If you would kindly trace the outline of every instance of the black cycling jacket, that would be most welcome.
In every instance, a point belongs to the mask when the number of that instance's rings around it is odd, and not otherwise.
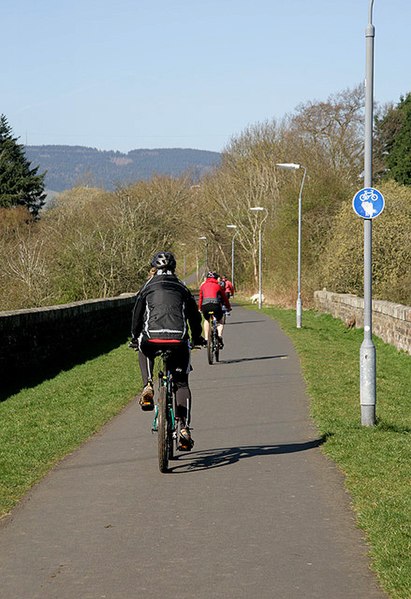
[[[188,323],[191,331],[191,337],[194,342],[202,336],[202,321],[195,299],[187,287],[173,274],[156,274],[149,280],[145,284],[137,294],[132,317],[132,338],[156,339],[164,341],[169,340],[185,340],[189,338]]]

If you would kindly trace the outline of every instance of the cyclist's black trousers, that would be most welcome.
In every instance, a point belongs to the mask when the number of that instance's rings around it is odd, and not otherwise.
[[[172,374],[174,390],[176,397],[176,417],[180,419],[183,426],[189,426],[191,419],[191,392],[188,383],[188,377],[191,369],[190,358],[190,352],[188,342],[172,345],[167,345],[167,349],[170,349],[172,353],[168,361],[168,366]],[[149,381],[153,381],[154,369],[154,361],[159,349],[163,349],[165,345],[152,343],[144,340],[140,344],[139,361],[144,387]]]

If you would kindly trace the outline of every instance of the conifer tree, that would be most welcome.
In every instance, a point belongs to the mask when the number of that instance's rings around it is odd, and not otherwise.
[[[405,185],[411,185],[411,92],[401,98],[399,103],[395,106],[389,105],[382,117],[376,119],[375,136],[375,169],[377,177],[382,177],[388,179],[393,179],[399,183]]]
[[[398,108],[400,116],[401,125],[387,158],[387,163],[393,178],[399,183],[405,185],[411,185],[411,92],[405,98],[401,98]]]
[[[0,117],[0,207],[9,208],[16,206],[25,206],[34,217],[38,216],[39,211],[44,204],[46,195],[44,192],[44,178],[46,173],[38,174],[38,167],[32,168],[30,163],[26,158],[23,145],[18,143],[18,139],[13,137],[12,130],[6,118],[3,114]]]

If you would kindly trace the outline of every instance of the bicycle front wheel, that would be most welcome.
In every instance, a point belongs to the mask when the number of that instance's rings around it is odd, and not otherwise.
[[[167,416],[166,386],[161,386],[158,403],[158,456],[160,472],[164,473],[168,471],[169,449],[168,421]]]

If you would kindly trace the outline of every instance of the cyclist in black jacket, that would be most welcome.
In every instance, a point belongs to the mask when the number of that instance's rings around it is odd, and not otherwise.
[[[144,411],[154,410],[153,372],[155,356],[160,348],[166,348],[171,350],[169,365],[172,372],[176,396],[176,417],[181,420],[180,449],[191,450],[194,443],[191,437],[190,427],[191,415],[191,393],[188,383],[188,376],[191,369],[190,361],[189,326],[193,345],[204,345],[205,341],[202,335],[202,324],[196,301],[190,291],[175,275],[176,262],[172,252],[159,252],[152,258],[151,267],[156,269],[155,273],[143,286],[137,294],[132,317],[132,347],[139,349],[139,361],[144,387],[139,402]]]

